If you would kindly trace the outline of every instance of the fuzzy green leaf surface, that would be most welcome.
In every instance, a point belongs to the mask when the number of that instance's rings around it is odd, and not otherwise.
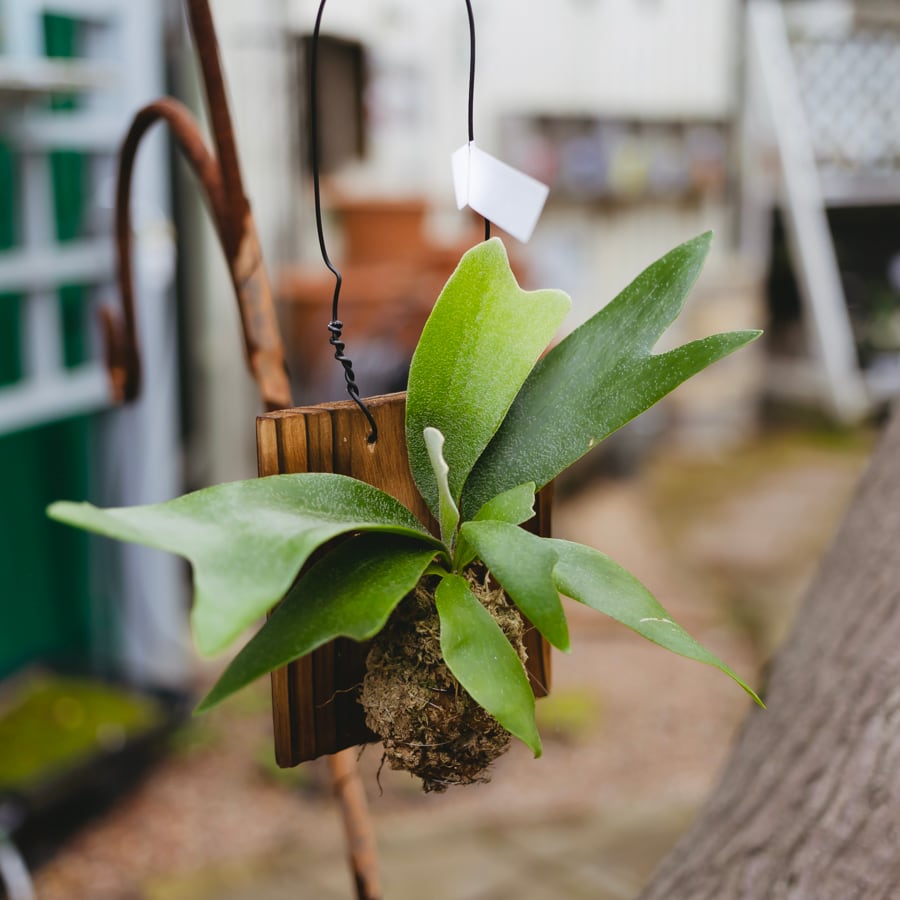
[[[409,510],[389,495],[369,485],[341,475],[318,473],[273,476],[213,486],[158,505],[103,510],[87,503],[55,502],[47,511],[56,520],[120,540],[146,545],[181,555],[192,563],[194,584],[193,629],[198,649],[207,655],[219,651],[283,597],[309,555],[322,544],[339,535],[356,531],[385,531],[417,539],[436,549],[441,547]]]
[[[535,699],[521,660],[497,623],[472,592],[465,578],[455,575],[446,575],[438,586],[435,599],[440,620],[440,638],[442,654],[449,669],[471,697],[489,713],[509,732],[523,741],[537,757],[543,752],[535,721]]]
[[[709,251],[709,233],[682,244],[648,268],[608,305],[564,339],[536,365],[489,446],[473,468],[463,494],[461,508],[466,519],[490,497],[514,485],[531,481],[541,488],[606,437],[640,414],[690,377],[758,337],[758,330],[713,335],[658,355],[650,353],[662,334],[678,315]]]
[[[493,437],[531,369],[556,332],[571,305],[567,295],[558,290],[523,291],[515,281],[502,241],[493,238],[467,251],[444,288],[424,328],[410,367],[407,395],[406,430],[410,466],[414,479],[433,514],[438,517],[438,489],[423,436],[424,428],[433,427],[445,434],[444,457],[450,468],[449,482],[452,496],[458,504],[462,488],[476,460]],[[515,484],[532,480],[524,477]]]
[[[552,575],[558,556],[554,548],[546,540],[531,534],[514,525],[493,521],[473,522],[463,524],[461,533],[519,609],[551,644],[564,651],[570,650],[568,627],[561,600]]]
[[[556,585],[562,593],[613,618],[649,640],[677,654],[715,667],[730,677],[748,693],[758,705],[763,705],[756,693],[725,664],[698,642],[671,618],[667,611],[636,578],[599,551],[576,543],[553,539],[546,541],[556,549],[558,558],[553,577]]]
[[[235,658],[197,710],[206,711],[257,678],[306,655],[337,637],[347,637],[359,641],[368,640],[381,630],[399,601],[413,589],[434,556],[434,550],[417,541],[395,535],[365,533],[342,543],[304,573],[262,628]]]
[[[535,486],[533,482],[516,486],[505,491],[488,500],[474,516],[474,521],[497,521],[517,525],[529,521],[535,515]]]

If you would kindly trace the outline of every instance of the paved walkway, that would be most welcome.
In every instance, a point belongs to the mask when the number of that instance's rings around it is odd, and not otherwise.
[[[436,815],[431,826],[419,820],[381,827],[379,840],[385,895],[393,900],[593,900],[631,900],[650,875],[651,861],[661,856],[684,827],[687,814],[667,807],[623,814],[612,821],[603,815],[503,827],[460,826],[447,829]],[[301,848],[253,860],[242,860],[232,867],[217,866],[186,877],[161,878],[147,883],[146,900],[333,900],[347,900],[352,894],[348,872],[340,850],[317,854]]]
[[[632,900],[658,861],[674,844],[711,789],[749,702],[733,683],[713,670],[665,653],[586,608],[568,606],[574,652],[554,655],[553,694],[537,706],[545,754],[538,762],[519,744],[497,763],[492,784],[425,796],[402,774],[383,772],[383,796],[377,788],[378,749],[367,750],[360,763],[372,804],[387,900]],[[39,900],[348,900],[353,896],[338,814],[323,784],[323,767],[315,764],[274,777],[268,692],[261,683],[190,726],[178,750],[104,819],[85,829],[36,877]],[[555,533],[600,547],[639,576],[683,624],[752,683],[767,651],[776,643],[848,497],[865,454],[865,446],[848,452],[782,442],[765,443],[723,463],[658,464],[631,481],[597,483],[558,504]]]

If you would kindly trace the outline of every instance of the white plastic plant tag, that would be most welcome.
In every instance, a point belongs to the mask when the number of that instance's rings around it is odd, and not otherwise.
[[[458,208],[469,207],[523,243],[529,240],[540,216],[549,191],[547,186],[485,152],[471,142],[462,146],[451,157],[455,193]]]

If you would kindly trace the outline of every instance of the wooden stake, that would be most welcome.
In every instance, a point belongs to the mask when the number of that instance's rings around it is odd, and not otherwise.
[[[349,852],[358,900],[381,900],[382,894],[377,849],[369,816],[366,796],[359,774],[355,750],[348,749],[328,757],[333,789],[342,810],[346,842]]]

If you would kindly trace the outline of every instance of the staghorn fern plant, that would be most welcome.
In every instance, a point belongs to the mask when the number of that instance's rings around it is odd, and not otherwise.
[[[570,640],[560,594],[597,609],[663,647],[722,670],[761,703],[750,687],[674,622],[642,584],[598,550],[570,542],[538,537],[518,527],[534,515],[534,493],[608,436],[698,371],[758,337],[757,330],[717,334],[654,356],[652,347],[678,314],[707,254],[711,237],[707,233],[674,249],[647,269],[620,295],[541,358],[571,304],[561,291],[522,292],[512,275],[502,243],[493,238],[466,253],[435,304],[411,363],[406,409],[407,445],[412,476],[440,528],[435,537],[399,502],[376,488],[343,475],[316,473],[280,475],[211,487],[159,505],[101,511],[88,504],[54,503],[48,513],[61,522],[180,554],[192,562],[195,593],[192,621],[197,647],[207,655],[221,650],[277,604],[268,621],[234,659],[198,708],[206,711],[250,682],[340,636],[373,643],[361,696],[369,726],[381,736],[391,765],[420,774],[427,790],[478,780],[514,734],[538,756],[542,751],[524,659],[522,614],[553,646],[567,652]],[[303,568],[314,551],[338,537],[313,564]]]

